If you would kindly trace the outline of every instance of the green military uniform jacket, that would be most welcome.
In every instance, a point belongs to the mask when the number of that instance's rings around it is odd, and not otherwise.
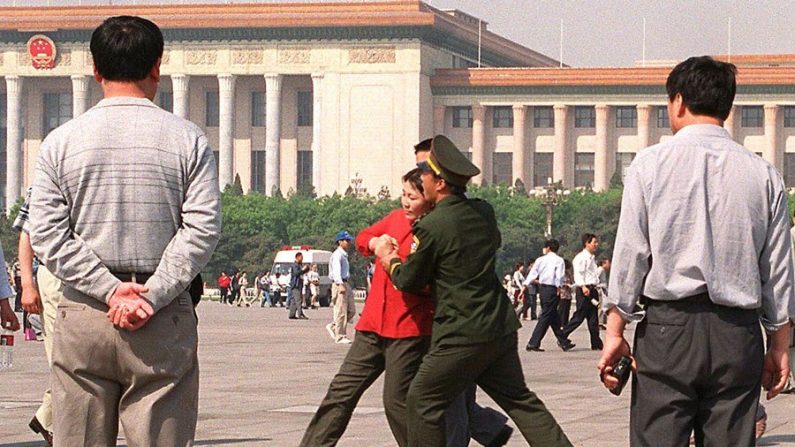
[[[402,291],[417,293],[429,284],[436,301],[432,338],[432,346],[457,345],[488,342],[508,335],[521,327],[495,271],[496,253],[501,244],[501,237],[492,207],[485,201],[454,195],[441,200],[433,211],[416,223],[414,227],[414,249],[405,262],[395,259],[390,266],[390,276],[395,286]]]

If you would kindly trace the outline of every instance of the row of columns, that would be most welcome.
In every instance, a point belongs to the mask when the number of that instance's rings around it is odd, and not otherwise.
[[[573,107],[565,104],[554,104],[553,109],[554,118],[553,155],[553,181],[562,181],[565,186],[570,187],[574,186],[574,162],[575,146],[570,137],[573,126],[571,122]],[[614,111],[614,106],[603,104],[595,104],[594,190],[607,190],[611,176],[615,173],[616,146],[610,143],[611,115]],[[533,183],[534,158],[534,147],[526,147],[527,105],[519,104],[513,106],[513,138],[512,145],[513,161],[512,170],[514,179],[521,179],[527,186]],[[471,106],[473,119],[471,153],[473,162],[481,168],[482,174],[472,179],[477,184],[481,184],[484,178],[489,179],[492,173],[492,163],[489,150],[485,146],[487,106],[477,103]],[[783,145],[778,144],[778,117],[780,106],[768,103],[764,108],[765,147],[763,157],[781,170],[783,164],[784,150]],[[651,142],[652,108],[649,104],[637,104],[636,108],[637,112],[637,138],[639,150],[649,146]],[[444,133],[446,105],[436,105],[434,111],[434,128],[437,133]],[[734,138],[736,106],[724,125]]]
[[[22,93],[24,78],[16,75],[5,75],[7,104],[7,145],[6,210],[10,208],[22,192],[22,119]],[[280,187],[281,156],[280,149],[281,127],[281,99],[283,74],[265,74],[266,94],[266,193],[270,195]],[[234,148],[235,84],[236,76],[231,74],[217,74],[219,90],[219,185],[222,189],[234,181]],[[313,186],[319,190],[321,172],[320,167],[321,143],[322,139],[321,130],[321,85],[324,75],[316,73],[311,75],[313,88],[313,123],[311,148],[313,160]],[[173,113],[185,119],[189,118],[189,86],[190,76],[186,74],[171,74],[173,101]],[[91,76],[74,74],[71,78],[73,101],[73,117],[80,115],[89,108]]]

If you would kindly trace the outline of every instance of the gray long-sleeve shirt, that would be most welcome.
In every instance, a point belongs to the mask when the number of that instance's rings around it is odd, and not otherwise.
[[[707,292],[714,303],[732,307],[760,310],[762,321],[768,329],[774,329],[786,323],[795,313],[795,292],[793,288],[793,263],[785,187],[781,176],[773,166],[735,142],[723,128],[713,125],[690,125],[680,130],[672,139],[641,151],[631,165],[626,176],[609,286],[609,293],[603,304],[606,310],[616,306],[626,320],[640,320],[644,315],[634,309],[641,295],[657,300],[676,300]]]
[[[184,290],[207,263],[219,239],[220,227],[220,197],[214,156],[202,131],[195,125],[159,108],[145,98],[113,97],[101,101],[87,112],[51,132],[42,143],[38,157],[30,210],[30,238],[35,252],[48,268],[69,287],[105,303],[120,281],[110,272],[155,273],[145,284],[150,289],[146,296],[156,310],[165,306]]]

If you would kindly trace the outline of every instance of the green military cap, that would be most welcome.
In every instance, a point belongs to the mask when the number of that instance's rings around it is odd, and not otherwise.
[[[422,164],[427,163],[428,168],[449,183],[453,185],[464,187],[472,177],[481,173],[480,169],[467,159],[465,155],[457,148],[453,142],[443,135],[437,135],[432,139],[430,154],[427,162],[420,163],[418,167]]]

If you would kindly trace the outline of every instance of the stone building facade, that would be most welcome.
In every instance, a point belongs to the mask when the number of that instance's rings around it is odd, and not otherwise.
[[[395,195],[400,189],[400,176],[413,165],[412,145],[434,133],[446,133],[484,170],[477,183],[513,183],[520,178],[528,187],[560,179],[569,187],[588,186],[603,190],[615,172],[621,173],[637,151],[671,134],[661,113],[666,100],[663,86],[669,67],[589,69],[562,67],[553,59],[490,32],[486,23],[459,11],[441,11],[417,0],[399,0],[370,3],[297,3],[244,5],[105,6],[44,8],[0,8],[0,77],[0,167],[0,200],[11,205],[31,182],[39,146],[48,132],[95,104],[103,96],[92,76],[92,62],[88,47],[91,31],[107,16],[126,14],[146,16],[163,28],[166,41],[160,90],[155,103],[202,126],[215,150],[222,188],[239,176],[244,190],[269,194],[313,188],[320,196],[345,191],[356,179],[373,195],[385,186]],[[740,86],[735,111],[727,124],[736,139],[780,168],[790,184],[795,184],[795,56],[733,57],[740,67]]]

